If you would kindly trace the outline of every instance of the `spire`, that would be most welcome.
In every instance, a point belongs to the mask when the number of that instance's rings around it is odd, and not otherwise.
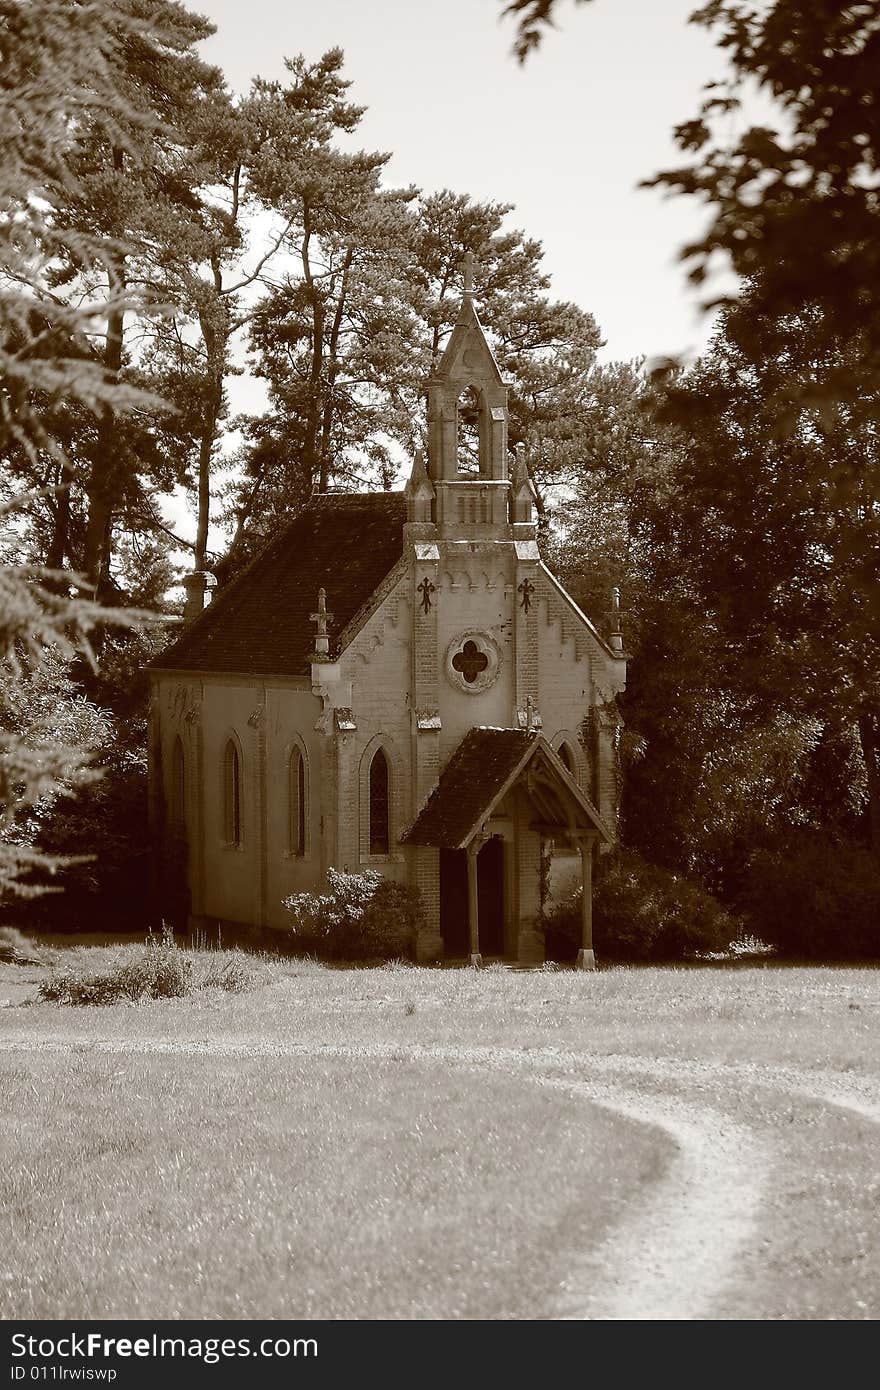
[[[513,479],[514,489],[518,490],[521,486],[530,486],[525,444],[520,441],[515,448],[515,461]]]
[[[516,523],[534,523],[534,492],[528,469],[525,445],[520,443],[516,445],[511,497],[512,509],[512,520]]]
[[[430,522],[432,518],[432,506],[435,496],[434,487],[428,474],[423,451],[419,448],[415,451],[411,472],[404,490],[407,503],[407,519],[411,522]]]
[[[422,489],[427,489],[433,496],[433,489],[427,471],[424,454],[422,448],[416,448],[410,475],[405,487],[406,495],[419,495]]]
[[[510,525],[507,433],[509,384],[503,377],[474,305],[475,257],[468,249],[461,259],[462,299],[458,316],[439,362],[428,381],[428,431],[427,470],[435,495],[431,501],[431,517],[442,539],[471,540],[501,539]],[[409,499],[412,520],[422,519],[412,493]]]

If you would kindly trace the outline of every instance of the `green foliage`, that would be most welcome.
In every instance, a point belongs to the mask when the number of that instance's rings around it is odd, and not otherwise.
[[[193,961],[177,948],[171,930],[166,927],[158,939],[151,937],[143,948],[102,973],[81,968],[57,970],[39,986],[40,997],[48,1002],[66,1005],[108,1005],[123,1001],[137,1002],[143,998],[181,997],[190,993],[193,987]]]
[[[691,958],[700,954],[725,950],[739,932],[739,923],[697,882],[655,866],[629,850],[601,858],[594,885],[593,916],[595,949],[600,959],[659,961]],[[572,956],[581,941],[581,892],[579,888],[547,913],[544,929],[568,942]]]
[[[754,934],[788,956],[830,960],[880,957],[880,866],[875,856],[858,844],[825,834],[803,834],[777,848],[758,851],[750,858],[740,900]]]
[[[412,955],[422,913],[418,889],[382,877],[377,871],[367,870],[361,874],[346,874],[331,868],[327,873],[328,891],[323,894],[301,893],[286,899],[284,904],[290,916],[290,930],[298,949],[331,959],[348,960],[403,957]]]

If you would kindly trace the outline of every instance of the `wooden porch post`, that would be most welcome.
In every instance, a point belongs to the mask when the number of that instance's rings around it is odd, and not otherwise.
[[[592,971],[596,969],[592,932],[592,855],[594,839],[592,835],[581,836],[579,843],[582,869],[582,917],[581,946],[576,959],[576,969]]]
[[[477,856],[481,845],[480,839],[476,838],[466,847],[467,863],[468,891],[469,962],[472,967],[480,968],[482,964],[479,942]]]

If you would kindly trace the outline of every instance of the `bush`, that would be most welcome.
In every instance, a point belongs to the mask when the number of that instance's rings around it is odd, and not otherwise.
[[[159,941],[150,939],[138,954],[118,962],[108,971],[102,973],[80,969],[57,970],[39,986],[39,994],[44,1000],[65,1005],[107,1005],[126,1000],[137,1001],[146,996],[152,998],[185,996],[192,990],[192,961],[176,948],[171,931],[165,928]]]
[[[382,877],[377,871],[368,870],[361,874],[346,874],[331,868],[327,873],[328,891],[323,894],[301,893],[286,899],[284,905],[290,915],[290,930],[298,949],[329,959],[361,960],[371,958],[387,959],[412,956],[421,917],[420,896],[417,889]]]
[[[741,901],[751,930],[764,941],[791,956],[829,959],[880,957],[880,864],[867,849],[848,841],[817,834],[804,834],[780,849],[759,851],[748,861]]]
[[[230,993],[242,993],[253,989],[263,982],[264,972],[242,953],[237,952],[213,952],[200,983],[201,988],[217,988]]]
[[[601,958],[640,961],[684,959],[703,953],[723,951],[739,933],[739,923],[701,885],[645,861],[629,850],[600,858],[594,886],[593,915],[595,948]],[[573,956],[581,940],[581,889],[577,889],[548,913],[544,927],[548,935],[568,944],[559,954]]]

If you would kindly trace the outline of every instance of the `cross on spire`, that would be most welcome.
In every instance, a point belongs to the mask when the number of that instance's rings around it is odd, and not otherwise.
[[[469,249],[464,256],[463,265],[463,283],[464,295],[469,298],[472,297],[474,290],[474,275],[476,262],[472,252]]]

